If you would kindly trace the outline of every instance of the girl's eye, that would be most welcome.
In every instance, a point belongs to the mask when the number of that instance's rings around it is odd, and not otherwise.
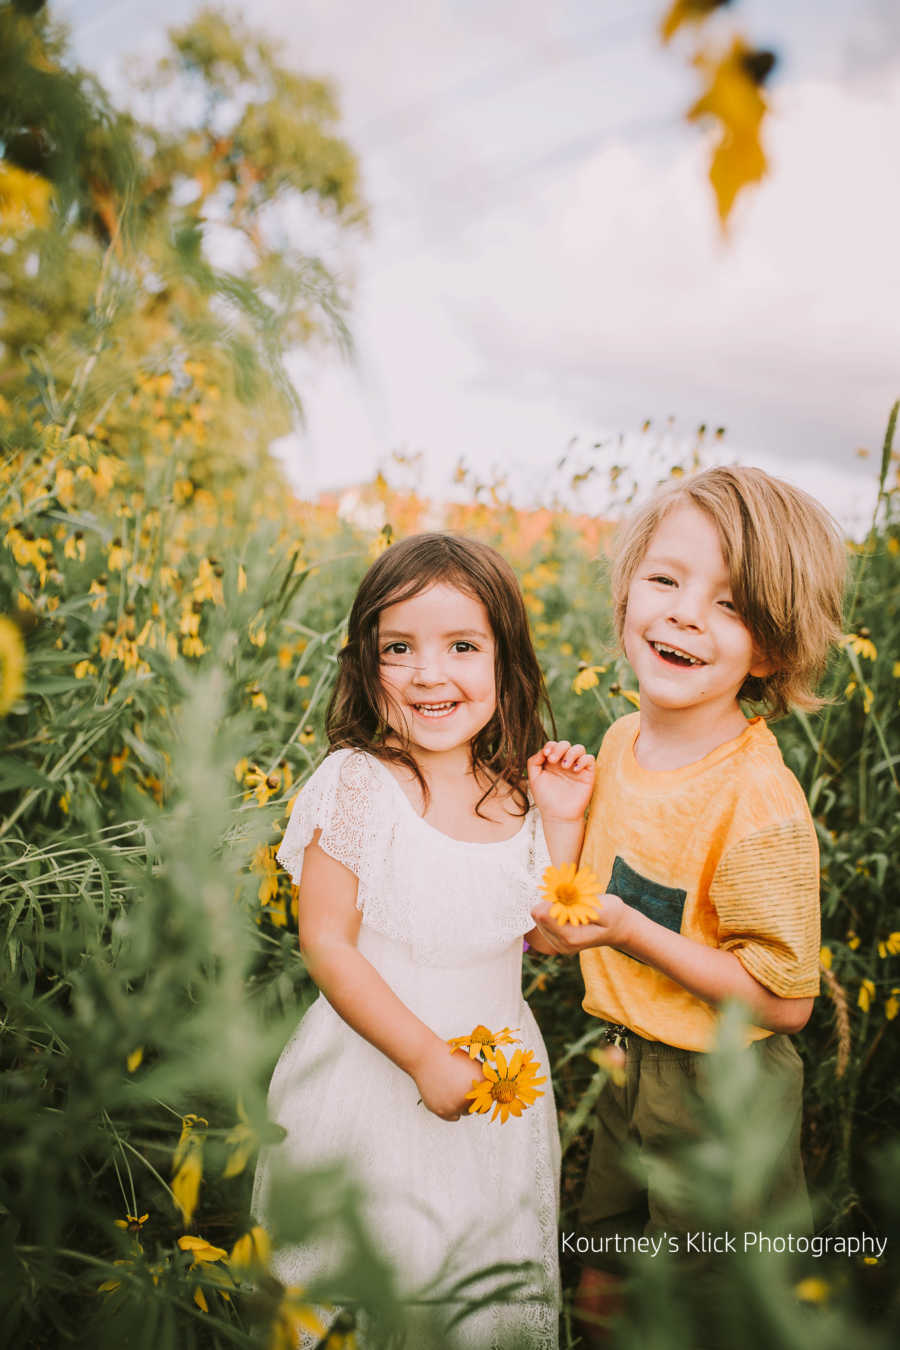
[[[453,650],[459,652],[467,652],[477,650],[473,644],[465,640],[459,640],[453,644]]]
[[[402,641],[398,641],[388,644],[383,650],[382,655],[401,655],[408,653],[408,644]]]

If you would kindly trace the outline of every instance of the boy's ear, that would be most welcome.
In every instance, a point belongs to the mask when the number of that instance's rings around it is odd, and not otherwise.
[[[756,678],[765,678],[774,673],[776,666],[774,661],[764,654],[754,648],[753,655],[753,661],[747,675]]]

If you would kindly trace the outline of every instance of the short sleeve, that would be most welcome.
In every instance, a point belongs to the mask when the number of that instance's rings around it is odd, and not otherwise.
[[[372,796],[371,771],[364,755],[348,750],[338,750],[327,757],[300,790],[296,798],[285,833],[276,855],[278,863],[287,870],[296,885],[301,881],[304,853],[316,829],[322,831],[317,842],[323,851],[359,876],[363,856]]]
[[[812,824],[806,819],[796,818],[765,827],[726,850],[716,870],[710,893],[719,921],[719,947],[733,951],[747,971],[765,987],[780,997],[809,997],[819,993],[820,910],[818,849]]]

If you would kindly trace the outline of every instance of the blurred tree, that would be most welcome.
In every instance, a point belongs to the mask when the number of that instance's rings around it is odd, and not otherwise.
[[[302,407],[283,364],[283,352],[309,342],[347,342],[345,285],[305,242],[324,237],[340,238],[365,222],[355,155],[336,132],[337,107],[330,87],[284,68],[268,41],[209,9],[171,35],[171,49],[144,83],[143,98],[163,115],[145,119],[116,110],[93,79],[71,65],[63,32],[52,24],[43,5],[0,2],[0,219],[6,235],[0,255],[0,395],[43,405],[41,417],[103,440],[123,460],[146,452],[149,434],[182,461],[184,478],[199,484],[259,464],[271,439],[289,429]],[[158,381],[150,404],[142,395],[149,380]]]

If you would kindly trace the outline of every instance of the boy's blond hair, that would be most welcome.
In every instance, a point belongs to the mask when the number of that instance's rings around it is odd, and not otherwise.
[[[840,531],[828,512],[808,494],[753,467],[715,467],[661,489],[624,527],[612,567],[612,593],[617,634],[622,638],[628,590],[634,574],[662,517],[677,504],[688,503],[702,510],[716,524],[729,573],[734,604],[760,652],[773,664],[773,672],[765,677],[747,677],[737,696],[758,705],[770,720],[793,709],[814,710],[826,701],[814,693],[832,645],[840,636],[847,553]]]

